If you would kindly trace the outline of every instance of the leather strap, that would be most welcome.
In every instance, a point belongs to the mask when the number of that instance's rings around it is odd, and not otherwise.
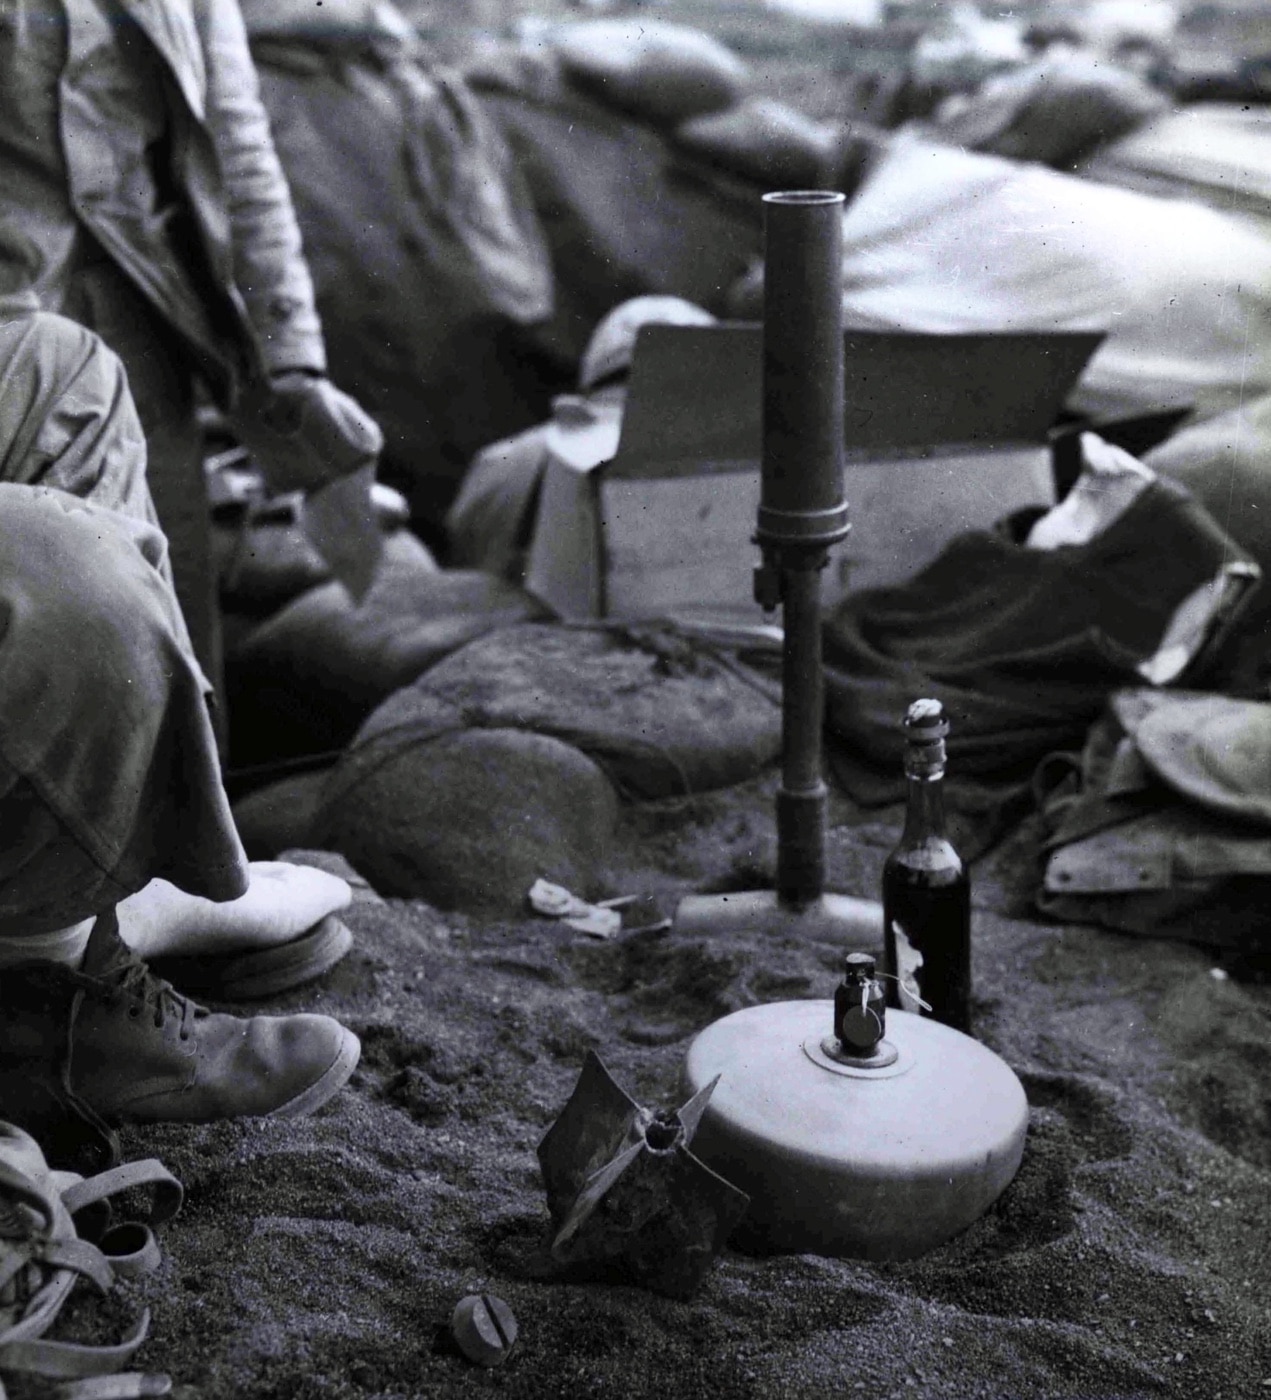
[[[40,1339],[15,1342],[0,1346],[0,1371],[22,1372],[56,1380],[75,1380],[112,1373],[121,1369],[145,1341],[149,1330],[150,1314],[148,1308],[142,1314],[132,1332],[120,1342],[110,1346],[93,1346]]]
[[[54,1271],[51,1277],[29,1302],[21,1318],[0,1334],[0,1369],[2,1369],[5,1350],[9,1345],[40,1337],[52,1324],[78,1279],[78,1274],[68,1269]]]
[[[93,1377],[60,1385],[56,1392],[56,1400],[137,1400],[141,1397],[164,1396],[171,1394],[171,1379],[163,1374],[123,1373],[117,1375]]]
[[[106,1232],[99,1243],[99,1247],[115,1276],[123,1278],[136,1278],[154,1271],[161,1261],[161,1252],[156,1238],[148,1226],[131,1222],[116,1226]]]
[[[125,1223],[110,1227],[110,1197],[141,1187],[154,1187],[150,1218],[155,1223],[170,1219],[181,1207],[184,1191],[179,1181],[154,1158],[115,1167],[84,1180],[72,1180],[60,1194],[66,1213],[90,1217],[75,1221],[78,1237],[38,1241],[32,1254],[14,1250],[14,1259],[0,1266],[0,1288],[30,1262],[50,1271],[47,1281],[29,1303],[23,1317],[0,1336],[0,1372],[30,1373],[51,1383],[46,1392],[57,1400],[129,1400],[170,1394],[171,1382],[165,1375],[121,1371],[148,1335],[150,1315],[146,1309],[129,1335],[113,1346],[92,1346],[48,1340],[42,1335],[52,1324],[77,1278],[86,1277],[105,1293],[117,1277],[135,1277],[155,1269],[161,1257],[153,1231],[144,1223]],[[21,1172],[17,1172],[0,1158],[0,1199],[15,1200],[44,1215],[47,1229],[54,1225],[55,1216],[50,1203]],[[0,1380],[0,1400],[6,1393]]]
[[[26,1174],[0,1157],[0,1197],[6,1201],[26,1205],[42,1217],[44,1228],[51,1226],[54,1218],[54,1212],[51,1200]]]
[[[108,1291],[114,1280],[114,1270],[100,1249],[95,1245],[80,1239],[52,1240],[44,1248],[38,1257],[44,1263],[55,1268],[63,1268],[90,1279],[102,1292]]]
[[[114,1167],[67,1187],[62,1194],[63,1204],[73,1217],[86,1206],[139,1186],[150,1185],[155,1187],[154,1200],[148,1223],[156,1225],[164,1223],[178,1212],[183,1202],[183,1185],[156,1159],[144,1159]]]

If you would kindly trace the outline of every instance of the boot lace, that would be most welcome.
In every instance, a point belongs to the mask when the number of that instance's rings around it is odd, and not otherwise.
[[[171,984],[157,977],[143,960],[123,945],[110,966],[97,974],[101,981],[109,982],[114,998],[130,1001],[128,1014],[135,1019],[149,1013],[155,1029],[162,1029],[171,1016],[179,1020],[178,1036],[183,1041],[188,1040],[192,1032],[194,1020],[202,1008],[173,988]]]

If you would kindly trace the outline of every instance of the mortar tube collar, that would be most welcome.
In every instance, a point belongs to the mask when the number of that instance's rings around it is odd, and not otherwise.
[[[804,545],[828,547],[845,539],[851,530],[846,502],[827,509],[807,511],[785,511],[761,505],[758,512],[755,539],[762,546]]]

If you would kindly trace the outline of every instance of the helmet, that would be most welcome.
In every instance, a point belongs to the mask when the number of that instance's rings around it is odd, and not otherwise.
[[[587,391],[609,376],[630,368],[637,332],[643,325],[658,323],[691,326],[714,325],[716,318],[699,306],[678,297],[661,295],[646,295],[623,302],[604,317],[594,331],[581,360],[579,375],[580,388]]]

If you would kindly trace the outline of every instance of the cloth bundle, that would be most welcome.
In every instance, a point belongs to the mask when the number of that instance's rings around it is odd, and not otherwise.
[[[954,724],[948,743],[954,805],[975,815],[965,852],[969,856],[991,844],[1009,815],[1028,800],[1033,769],[1050,752],[1077,749],[1113,691],[1149,681],[1192,679],[1224,620],[1226,587],[1257,579],[1258,569],[1198,503],[1172,482],[1156,479],[1139,483],[1128,505],[1088,541],[1046,549],[1017,542],[1004,530],[960,535],[930,565],[904,584],[853,594],[826,619],[827,715],[834,772],[859,802],[886,802],[902,796],[900,717],[913,696],[930,694],[941,698]],[[1050,522],[1080,524],[1080,515],[1061,504]],[[1173,641],[1185,637],[1188,643],[1180,655]]]
[[[1254,955],[1271,949],[1266,907],[1271,885],[1271,704],[1197,692],[1132,689],[1114,694],[1107,712],[1092,729],[1080,755],[1054,756],[1037,774],[1047,828],[1044,875],[1035,902],[1049,916],[1159,937],[1171,937]]]

